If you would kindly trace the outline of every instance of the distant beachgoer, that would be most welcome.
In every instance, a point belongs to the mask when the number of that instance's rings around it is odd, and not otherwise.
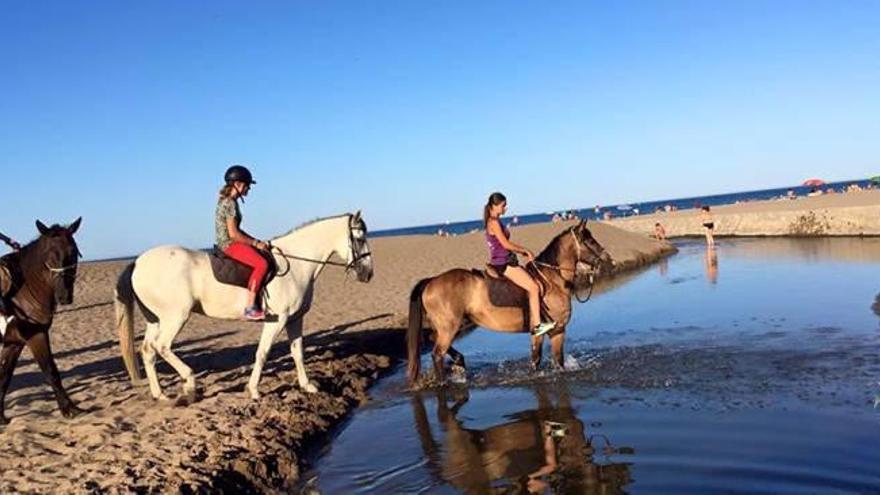
[[[613,216],[612,212],[610,211],[605,211],[603,214],[603,220],[611,220]]]
[[[256,184],[250,171],[245,166],[235,165],[228,168],[224,176],[225,184],[220,191],[215,213],[215,223],[216,245],[226,256],[252,268],[248,284],[247,304],[243,316],[249,320],[263,320],[265,316],[264,311],[257,306],[256,299],[268,269],[268,263],[258,251],[269,251],[268,243],[257,239],[243,231],[240,226],[242,218],[239,207],[238,201],[247,195],[252,185]]]
[[[712,214],[708,205],[702,207],[701,218],[703,228],[705,233],[707,245],[710,248],[714,247],[714,219]]]
[[[822,191],[817,189],[818,188],[813,187],[809,193],[808,192],[807,196],[812,197],[817,196],[822,194]]]
[[[656,222],[654,228],[654,237],[659,241],[666,241],[666,235],[665,228],[658,222]]]
[[[529,263],[534,262],[535,256],[531,251],[510,241],[510,231],[500,222],[500,216],[506,212],[507,204],[506,196],[499,192],[495,192],[490,195],[484,209],[483,216],[486,229],[486,238],[489,250],[490,264],[498,273],[526,291],[529,297],[529,307],[530,325],[533,335],[543,335],[556,327],[555,322],[541,322],[540,297],[540,289],[537,283],[527,271],[519,265],[515,252],[527,257]]]
[[[786,197],[789,199],[795,199],[796,195],[793,189],[789,189],[786,194]]]

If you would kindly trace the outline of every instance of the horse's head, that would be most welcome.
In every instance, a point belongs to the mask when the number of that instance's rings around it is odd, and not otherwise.
[[[614,266],[614,262],[608,253],[595,239],[590,231],[586,219],[578,225],[571,229],[576,245],[576,278],[582,279],[591,275],[601,275],[610,273]]]
[[[345,260],[349,270],[353,269],[357,275],[357,279],[362,282],[368,282],[372,279],[373,273],[373,262],[371,253],[367,238],[367,227],[361,215],[360,210],[357,213],[348,215],[348,233],[345,244],[337,248],[336,254]]]
[[[67,227],[55,225],[48,227],[37,219],[36,224],[40,236],[35,243],[35,248],[39,253],[42,263],[37,269],[45,271],[47,284],[53,291],[55,301],[60,304],[71,304],[73,300],[74,285],[80,253],[73,236],[80,226],[81,218],[79,218]]]

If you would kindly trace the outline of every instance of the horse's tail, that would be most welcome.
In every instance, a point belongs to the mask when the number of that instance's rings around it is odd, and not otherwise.
[[[136,263],[131,263],[120,274],[115,291],[114,305],[116,318],[116,325],[120,343],[121,354],[126,368],[133,384],[137,384],[143,380],[137,361],[134,342],[134,319],[133,310],[136,296],[132,284],[132,274]]]
[[[425,287],[433,279],[427,278],[419,281],[412,290],[410,297],[409,319],[407,333],[408,369],[407,373],[409,384],[413,385],[418,377],[420,370],[420,353],[424,306],[422,301],[422,297]]]

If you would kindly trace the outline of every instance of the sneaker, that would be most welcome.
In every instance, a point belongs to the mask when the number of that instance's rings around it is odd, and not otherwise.
[[[245,319],[253,321],[259,321],[264,319],[265,315],[263,311],[257,307],[253,306],[246,309],[244,313]]]
[[[535,327],[532,332],[533,336],[541,336],[552,330],[556,327],[556,322],[542,322]]]

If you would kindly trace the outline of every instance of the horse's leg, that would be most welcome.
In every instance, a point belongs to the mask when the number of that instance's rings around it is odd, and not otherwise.
[[[0,354],[0,424],[8,424],[8,420],[5,416],[5,398],[17,361],[24,346],[22,343],[5,343]]]
[[[166,317],[159,321],[159,329],[158,336],[154,342],[155,349],[162,358],[175,369],[183,382],[181,400],[185,403],[191,403],[196,401],[196,387],[194,375],[192,369],[181,360],[171,349],[174,339],[188,319],[189,314],[176,316]]]
[[[256,400],[260,398],[258,387],[264,365],[267,358],[273,342],[286,323],[287,319],[286,315],[278,315],[278,321],[266,322],[264,324],[259,344],[256,352],[254,366],[248,384],[248,391],[251,398]]]
[[[564,349],[565,327],[554,329],[553,334],[550,339],[554,365],[557,370],[564,370]]]
[[[297,377],[300,388],[310,393],[314,393],[318,390],[316,386],[309,381],[304,364],[303,349],[303,317],[301,316],[288,321],[285,327],[290,341],[291,354],[296,366]]]
[[[532,371],[536,371],[539,369],[542,359],[543,349],[544,335],[536,336],[532,334],[531,341],[531,363]]]
[[[147,323],[145,334],[143,341],[141,351],[152,398],[159,400],[168,400],[162,391],[156,370],[156,366],[157,346],[156,342],[159,334],[159,323]]]
[[[84,412],[76,406],[67,394],[62,385],[59,372],[58,371],[52,355],[47,331],[40,331],[29,337],[26,342],[34,357],[41,369],[48,384],[53,388],[60,410],[65,417],[71,418]]]
[[[436,331],[435,344],[432,355],[436,378],[439,384],[445,384],[445,379],[444,358],[448,351],[454,338],[456,330],[449,330],[449,328],[438,327]]]
[[[467,371],[463,354],[450,345],[446,353],[452,358],[452,369],[453,381],[465,383],[467,379],[466,374]]]

